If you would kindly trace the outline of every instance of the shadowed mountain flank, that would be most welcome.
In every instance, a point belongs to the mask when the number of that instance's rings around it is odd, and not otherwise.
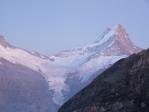
[[[54,106],[51,102],[50,93],[48,87],[48,85],[44,78],[38,73],[32,70],[21,65],[13,64],[1,58],[0,61],[0,112],[52,112],[52,104],[54,108]]]
[[[60,108],[59,112],[148,112],[149,108],[149,49],[148,49],[136,54],[134,54],[128,57],[129,58],[122,59],[115,63],[115,64],[105,71],[99,76],[89,85],[73,97]]]

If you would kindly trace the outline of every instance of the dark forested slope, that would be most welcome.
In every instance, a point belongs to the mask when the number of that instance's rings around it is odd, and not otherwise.
[[[67,102],[60,108],[59,112],[148,112],[149,110],[149,49],[141,52],[137,54],[134,54],[129,57],[125,59],[121,59],[121,60],[117,62],[112,66],[95,79],[91,84],[81,91]]]

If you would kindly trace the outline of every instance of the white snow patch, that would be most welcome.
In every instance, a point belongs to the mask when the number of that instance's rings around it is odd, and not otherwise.
[[[112,30],[100,40],[98,44],[101,44],[99,45],[103,44],[108,41],[111,37],[115,35],[115,30]]]
[[[90,60],[90,61],[84,64],[80,69],[80,76],[82,83],[85,82],[90,79],[91,76],[99,70],[101,69],[105,69],[104,70],[108,67],[110,67],[107,65],[111,65],[122,58],[124,58],[127,56],[125,55],[121,56],[99,56]]]

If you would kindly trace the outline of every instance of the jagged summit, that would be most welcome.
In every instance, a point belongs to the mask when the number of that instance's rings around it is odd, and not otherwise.
[[[121,34],[120,37],[120,38],[124,38],[128,36],[128,34],[123,26],[124,25],[118,24],[112,28],[109,27],[105,29],[105,31],[99,36],[95,42],[95,43],[99,42],[103,40],[104,40],[111,38],[105,35],[109,34],[113,35],[117,35]],[[106,38],[105,39],[105,37],[106,37]]]
[[[95,42],[98,43],[103,44],[107,41],[113,38],[113,39],[117,39],[123,41],[123,40],[132,41],[129,39],[129,35],[126,31],[124,27],[120,24],[116,25],[115,27],[111,28],[107,28],[99,37]]]
[[[142,50],[142,49],[136,46],[131,40],[131,39],[129,35],[126,31],[124,27],[120,24],[118,24],[115,30],[115,35],[113,47],[115,47],[119,48],[120,51],[125,53],[129,55],[135,53],[137,53]]]
[[[124,27],[120,24],[118,24],[115,30],[116,38],[123,42],[130,42],[126,44],[133,44],[133,43],[130,39],[129,35],[126,31]]]
[[[94,42],[94,47],[98,48],[99,50],[104,48],[104,51],[101,53],[105,55],[110,55],[114,53],[116,55],[122,55],[122,54],[126,55],[130,55],[130,54],[139,52],[141,49],[142,51],[142,49],[134,45],[124,27],[120,24],[116,25],[114,28],[110,29],[112,28],[108,28],[101,34],[103,35],[100,35],[99,39]]]
[[[4,36],[0,35],[0,45],[2,45],[4,47],[14,47],[12,45],[8,43],[6,39],[5,40]]]

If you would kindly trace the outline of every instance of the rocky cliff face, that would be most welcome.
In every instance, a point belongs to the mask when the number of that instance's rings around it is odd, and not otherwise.
[[[148,112],[149,108],[149,49],[141,52],[137,54],[134,54],[129,57],[125,59],[122,59],[116,63],[104,72],[99,76],[89,85],[72,98],[60,108],[59,112]]]

